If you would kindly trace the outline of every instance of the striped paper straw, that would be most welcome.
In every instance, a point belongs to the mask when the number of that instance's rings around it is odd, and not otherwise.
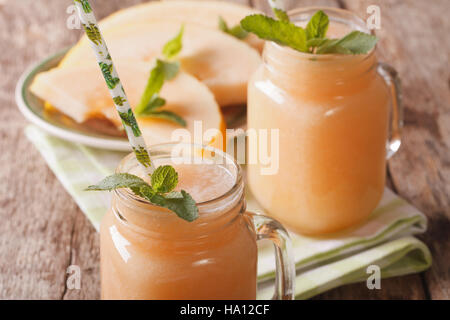
[[[143,137],[138,125],[134,114],[130,106],[129,102],[110,55],[105,41],[100,31],[94,14],[91,6],[88,0],[74,0],[80,19],[92,48],[95,53],[96,58],[105,80],[110,93],[123,124],[129,141],[139,163],[143,166],[146,173],[151,174],[154,170],[154,166],[151,160]]]

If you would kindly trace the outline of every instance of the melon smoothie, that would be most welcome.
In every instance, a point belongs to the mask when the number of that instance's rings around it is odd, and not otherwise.
[[[248,89],[248,127],[254,129],[279,129],[279,171],[273,175],[263,175],[259,164],[250,165],[248,169],[249,185],[255,197],[268,213],[296,232],[307,234],[322,234],[337,231],[358,224],[368,217],[381,199],[384,189],[387,152],[386,147],[389,137],[391,97],[390,87],[379,73],[387,70],[379,66],[373,49],[366,54],[321,54],[300,52],[273,42],[267,42],[264,51],[264,62],[253,76]],[[364,22],[349,12],[336,9],[322,9],[330,18],[327,38],[340,38],[355,30],[367,32]],[[291,21],[304,27],[317,8],[292,11]],[[389,145],[395,152],[400,143],[394,139]],[[394,81],[385,71],[386,79]]]
[[[171,211],[154,205],[137,197],[129,189],[118,189],[113,193],[112,207],[103,220],[101,226],[101,280],[102,299],[256,299],[257,253],[256,239],[275,236],[282,250],[280,258],[286,262],[287,269],[278,271],[282,287],[277,298],[291,298],[293,293],[291,287],[294,274],[294,266],[285,248],[287,235],[281,227],[255,231],[254,222],[264,220],[262,225],[275,222],[270,219],[257,216],[245,212],[245,202],[243,196],[243,183],[239,166],[227,156],[217,151],[214,161],[185,156],[173,157],[172,150],[174,145],[160,145],[151,148],[152,158],[156,166],[171,165],[177,170],[179,183],[175,190],[185,190],[196,200],[199,211],[199,218],[191,223],[181,219]],[[117,171],[143,176],[134,156],[130,155],[123,160]],[[182,153],[188,152],[185,148]]]

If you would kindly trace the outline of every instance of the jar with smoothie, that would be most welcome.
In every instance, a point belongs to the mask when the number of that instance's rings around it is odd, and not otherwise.
[[[284,228],[273,219],[246,212],[243,181],[240,167],[232,158],[217,150],[203,149],[190,145],[168,144],[150,147],[150,155],[155,166],[172,165],[178,173],[178,189],[186,190],[196,201],[199,213],[199,218],[191,223],[181,219],[171,211],[153,204],[135,195],[128,189],[116,189],[113,194],[112,207],[103,219],[101,226],[101,283],[102,299],[255,299],[257,275],[257,239],[271,239],[275,244],[277,260],[276,291],[274,299],[293,299],[295,269],[290,250],[290,241]],[[144,176],[135,156],[131,154],[122,161],[116,172]]]
[[[248,178],[251,191],[269,215],[277,219],[293,231],[306,234],[321,234],[333,232],[353,226],[365,220],[376,207],[382,196],[385,186],[386,159],[396,152],[400,145],[401,111],[396,72],[390,67],[377,61],[374,48],[365,54],[323,54],[299,52],[291,48],[268,41],[265,45],[262,64],[253,76],[248,88],[248,127],[257,130],[279,129],[279,171],[272,175],[261,174],[261,164],[248,165]],[[364,21],[349,11],[329,8],[308,8],[291,11],[289,15],[292,22],[303,27],[314,13],[321,9],[329,17],[328,38],[340,38],[354,30],[369,33]]]

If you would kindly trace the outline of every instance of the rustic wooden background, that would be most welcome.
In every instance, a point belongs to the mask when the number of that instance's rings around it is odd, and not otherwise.
[[[26,122],[16,107],[13,94],[18,77],[28,65],[74,43],[80,35],[80,31],[67,30],[66,25],[66,10],[71,0],[0,0],[0,181],[0,299],[99,299],[99,243],[98,234],[57,180],[37,151],[26,139],[23,132]],[[450,12],[450,0],[286,0],[290,8],[309,5],[325,5],[350,9],[365,17],[367,5],[375,4],[381,6],[382,28],[377,33],[380,38],[379,55],[381,59],[394,65],[400,73],[403,81],[405,114],[405,125],[401,150],[388,163],[389,184],[396,192],[426,213],[429,219],[429,230],[422,238],[431,249],[434,259],[433,268],[421,274],[382,280],[382,290],[368,290],[364,284],[348,285],[323,294],[315,299],[446,299],[450,298],[450,112],[450,72],[449,65],[450,43],[450,19],[443,13]],[[144,1],[140,0],[91,0],[98,19],[117,10]],[[66,290],[66,268],[73,264],[80,265],[82,272],[81,290]],[[242,0],[236,1],[267,10],[266,0]]]

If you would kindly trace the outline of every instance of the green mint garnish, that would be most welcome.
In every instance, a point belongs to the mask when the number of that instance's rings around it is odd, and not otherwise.
[[[139,116],[146,111],[148,105],[152,99],[156,99],[164,83],[165,79],[165,74],[162,65],[161,60],[158,59],[156,62],[156,66],[151,70],[149,79],[148,80],[147,85],[141,97],[140,103],[137,106],[135,110],[136,114]]]
[[[273,11],[278,20],[259,14],[247,16],[240,22],[244,30],[256,34],[259,38],[272,41],[284,46],[287,46],[301,52],[319,54],[365,54],[374,48],[378,40],[375,36],[359,31],[353,31],[340,39],[329,39],[325,37],[329,26],[329,18],[323,11],[319,10],[312,16],[305,29],[290,22],[288,15],[283,10],[275,8]]]
[[[157,68],[160,68],[164,75],[165,80],[169,81],[176,77],[180,69],[180,64],[178,61],[170,62],[158,59],[157,62]]]
[[[152,186],[139,177],[131,174],[125,173],[115,174],[107,177],[96,185],[90,186],[85,190],[90,191],[110,191],[122,188],[128,188],[136,195],[147,200],[151,203],[168,209],[174,212],[179,217],[189,222],[191,222],[198,218],[199,215],[195,200],[184,190],[179,191],[173,191],[178,183],[178,174],[172,166],[161,166],[155,170],[151,177]]]
[[[259,38],[276,42],[281,45],[288,46],[296,50],[303,52],[307,52],[308,50],[306,43],[306,33],[304,29],[295,25],[288,21],[277,20],[261,14],[256,14],[245,17],[240,23],[244,30],[256,34]]]
[[[165,81],[169,81],[176,77],[180,69],[180,63],[177,61],[170,61],[178,55],[182,48],[182,39],[184,31],[184,26],[182,26],[177,36],[166,43],[163,48],[162,53],[167,60],[157,59],[155,67],[151,70],[148,82],[140,101],[136,107],[135,112],[138,117],[147,117],[163,119],[170,121],[185,127],[186,125],[186,121],[178,115],[170,111],[161,111],[160,109],[166,104],[166,100],[159,96],[159,94],[163,86]]]
[[[142,179],[134,175],[126,173],[122,173],[120,174],[116,174],[109,176],[104,179],[98,184],[89,186],[86,190],[89,191],[110,191],[121,188],[139,188],[142,186],[148,184]]]
[[[186,127],[187,124],[185,120],[181,117],[175,113],[167,110],[159,111],[152,110],[152,111],[147,114],[152,118],[154,118],[166,120],[179,124],[181,126]]]
[[[273,13],[274,11],[275,16],[278,20],[285,21],[290,21],[288,14],[283,10],[278,8],[273,8]]]
[[[248,32],[243,29],[239,24],[231,28],[229,28],[225,20],[220,16],[219,17],[219,21],[218,26],[220,30],[226,33],[239,39],[244,39],[248,36]]]
[[[165,165],[167,166],[161,166],[157,168],[154,172],[151,177],[151,182],[153,189],[157,192],[166,193],[170,192],[175,188],[178,183],[178,174],[172,166]]]
[[[179,32],[176,37],[175,37],[164,45],[162,52],[163,54],[167,59],[173,59],[182,49],[182,40],[184,32],[184,26],[182,26]]]
[[[331,53],[354,54],[364,54],[370,51],[374,47],[377,42],[377,38],[375,36],[358,31],[354,31],[339,39],[332,39],[327,41],[317,48],[317,53]]]
[[[307,25],[306,30],[307,39],[310,40],[310,39],[325,38],[328,28],[329,22],[329,18],[321,9],[314,14],[310,20]]]

